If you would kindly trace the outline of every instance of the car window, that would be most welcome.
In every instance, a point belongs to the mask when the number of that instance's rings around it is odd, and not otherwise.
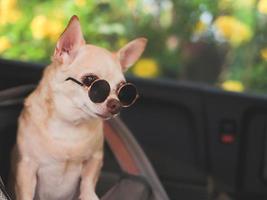
[[[8,59],[48,63],[53,52],[57,40],[71,16],[75,13],[79,16],[87,43],[92,43],[113,50],[117,50],[136,37],[147,37],[149,42],[144,55],[128,72],[133,75],[144,78],[166,78],[175,81],[191,81],[196,83],[209,85],[223,89],[238,92],[244,92],[264,94],[267,92],[267,0],[150,0],[84,0],[60,1],[21,0],[0,0],[0,57]]]

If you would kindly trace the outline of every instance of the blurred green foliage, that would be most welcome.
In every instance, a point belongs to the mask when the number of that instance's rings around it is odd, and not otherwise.
[[[134,38],[142,36],[148,38],[149,42],[142,60],[134,66],[130,72],[138,76],[151,78],[159,76],[177,79],[191,80],[203,83],[207,83],[234,91],[248,91],[267,92],[267,0],[141,0],[59,0],[53,1],[31,0],[0,0],[0,56],[6,58],[48,63],[53,52],[57,40],[71,16],[75,14],[79,16],[85,37],[88,43],[92,43],[115,51]]]

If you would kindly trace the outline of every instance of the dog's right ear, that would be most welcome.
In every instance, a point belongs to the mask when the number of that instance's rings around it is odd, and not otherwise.
[[[77,51],[81,46],[85,44],[85,40],[84,40],[80,24],[78,17],[75,14],[70,20],[68,24],[58,41],[54,52],[53,59],[58,61],[61,63],[71,62],[75,56],[75,55]]]

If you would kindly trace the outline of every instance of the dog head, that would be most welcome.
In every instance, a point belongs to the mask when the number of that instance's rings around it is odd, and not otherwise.
[[[54,67],[57,69],[52,84],[55,92],[57,108],[66,115],[75,115],[78,113],[82,112],[84,117],[88,118],[89,117],[107,119],[119,113],[121,107],[121,103],[118,97],[118,92],[119,86],[125,82],[124,72],[126,72],[138,59],[144,51],[147,41],[145,38],[139,38],[130,42],[118,51],[114,53],[100,47],[85,43],[79,21],[77,16],[73,16],[65,30],[58,40],[54,54],[52,58]],[[89,95],[90,85],[94,81],[99,79],[104,80],[109,84],[110,91],[107,97],[102,102],[93,102]]]

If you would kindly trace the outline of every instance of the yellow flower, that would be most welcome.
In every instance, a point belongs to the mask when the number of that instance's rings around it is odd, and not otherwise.
[[[63,30],[63,26],[61,22],[62,21],[56,20],[56,19],[52,21],[47,18],[46,16],[42,15],[38,15],[32,20],[31,25],[31,29],[33,37],[33,38],[37,39],[41,39],[48,38],[53,41],[57,40]]]
[[[0,38],[0,53],[4,52],[6,50],[11,47],[11,44],[8,38],[4,36],[3,36],[1,37]]]
[[[225,90],[229,91],[240,92],[244,91],[244,87],[242,83],[239,81],[232,80],[228,80],[222,83],[222,88]]]
[[[250,9],[250,8],[254,7],[256,0],[219,0],[219,3],[218,4],[220,9],[223,10],[231,8],[233,8],[233,7],[238,9],[242,8],[246,8]]]
[[[86,2],[86,0],[75,0],[74,3],[76,6],[80,7],[85,6]]]
[[[195,26],[194,30],[195,34],[201,34],[207,30],[207,24],[203,23],[205,22],[199,21]]]
[[[31,24],[31,28],[32,34],[35,39],[43,39],[48,35],[48,31],[47,22],[48,20],[46,16],[42,15],[40,15],[36,16],[32,21]]]
[[[60,21],[56,20],[54,21],[49,21],[48,24],[49,31],[48,32],[48,37],[51,39],[49,40],[56,41],[58,39],[60,35],[63,31],[63,25]]]
[[[245,42],[251,39],[252,35],[252,33],[251,29],[247,25],[235,18],[231,16],[220,16],[215,20],[214,24],[220,34],[234,46],[237,46],[244,42]]]
[[[17,8],[17,0],[0,0],[0,24],[4,25],[8,23],[13,23],[17,21],[20,18],[21,14],[19,10]]]
[[[261,50],[260,53],[263,60],[267,61],[267,48],[265,48]]]
[[[127,0],[127,3],[128,7],[131,11],[135,10],[135,9],[137,5],[137,1],[135,0]]]
[[[258,5],[257,7],[259,12],[263,14],[267,14],[267,0],[259,0]]]
[[[159,73],[158,65],[156,61],[152,59],[146,58],[148,59],[142,59],[136,63],[136,64],[133,69],[133,73],[138,76],[145,78],[148,78],[157,77]]]
[[[250,8],[254,7],[256,0],[237,0],[236,2],[236,6],[240,6],[240,5],[246,8]]]

